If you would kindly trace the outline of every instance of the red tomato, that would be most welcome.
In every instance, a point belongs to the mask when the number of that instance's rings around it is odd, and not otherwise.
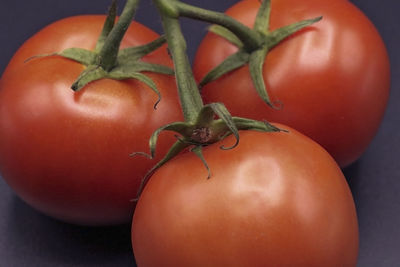
[[[106,16],[77,16],[58,21],[43,29],[24,44],[14,56],[2,78],[0,93],[0,167],[1,173],[7,182],[23,200],[44,213],[62,220],[79,224],[96,225],[127,223],[132,217],[134,204],[131,200],[135,198],[141,179],[156,162],[139,157],[131,158],[129,153],[148,150],[148,139],[154,130],[164,124],[182,119],[174,79],[165,75],[147,74],[155,81],[163,97],[156,111],[153,108],[158,96],[144,84],[135,80],[118,81],[105,79],[90,83],[79,92],[74,92],[69,88],[84,68],[81,64],[57,56],[35,59],[22,63],[28,58],[35,55],[57,52],[69,47],[94,48]],[[136,22],[129,29],[121,47],[144,44],[159,37],[156,33]],[[172,66],[166,49],[160,49],[145,57],[145,61]],[[162,156],[174,140],[170,135],[170,139],[161,139],[158,148]]]
[[[197,156],[192,153],[187,153],[179,156],[156,171],[144,189],[135,211],[132,228],[132,243],[138,267],[167,266],[231,266],[250,267],[283,266],[355,266],[358,253],[358,227],[355,208],[350,190],[340,168],[328,153],[315,142],[296,131],[278,124],[278,127],[289,129],[290,133],[263,133],[251,131],[241,132],[241,138],[238,147],[228,151],[219,149],[222,144],[228,145],[234,143],[232,136],[221,142],[205,148],[203,152],[213,175],[207,180],[207,170]]]
[[[271,1],[271,30],[305,19],[323,16],[321,21],[287,39],[269,52],[264,65],[264,78],[271,98],[283,102],[283,108],[279,110],[270,109],[258,96],[252,84],[247,65],[205,86],[202,93],[206,102],[224,102],[233,115],[248,117],[260,120],[277,121],[295,128],[321,144],[337,161],[343,167],[355,161],[364,152],[376,133],[382,119],[388,101],[390,82],[389,62],[386,49],[377,31],[364,14],[348,1],[292,0]],[[201,43],[194,62],[194,72],[198,80],[229,55],[238,49],[217,35],[209,33]],[[247,0],[237,3],[226,13],[251,27],[254,22],[255,16],[261,2],[257,0]]]

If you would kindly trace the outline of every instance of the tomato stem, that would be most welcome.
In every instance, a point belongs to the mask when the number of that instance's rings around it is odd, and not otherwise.
[[[248,130],[249,124],[253,125],[252,129],[257,129],[263,131],[269,131],[273,128],[267,123],[260,123],[256,121],[246,121],[246,125],[238,124],[226,108],[222,103],[213,103],[206,105],[203,103],[198,86],[193,74],[188,56],[186,52],[186,42],[182,32],[179,20],[180,16],[186,14],[191,14],[196,17],[206,20],[210,19],[215,21],[222,17],[224,23],[232,20],[223,14],[206,10],[196,8],[182,3],[178,0],[153,0],[160,13],[164,30],[168,45],[174,64],[175,74],[182,110],[184,116],[185,122],[160,128],[155,136],[150,143],[151,152],[154,150],[159,132],[166,130],[172,130],[180,134],[184,137],[181,141],[187,142],[194,145],[204,146],[217,141],[227,133],[232,134],[239,140],[239,135],[238,131],[243,127]],[[235,27],[246,27],[238,22],[232,22]],[[245,32],[251,32],[255,34],[257,33],[246,28]],[[205,138],[198,138],[199,136]]]
[[[226,14],[201,8],[197,7],[187,4],[181,2],[177,0],[173,0],[179,12],[179,15],[185,17],[207,22],[217,24],[226,28],[232,32],[242,41],[244,45],[244,49],[249,52],[253,51],[258,48],[262,45],[263,40],[259,34],[243,24],[227,15]]]
[[[116,66],[119,49],[123,38],[128,28],[132,21],[137,9],[140,0],[127,0],[121,15],[117,23],[112,29],[106,39],[102,48],[99,53],[100,59],[100,65],[104,70],[109,71]]]
[[[197,120],[199,114],[203,106],[203,103],[196,81],[192,72],[190,62],[186,52],[186,42],[182,33],[179,21],[179,17],[176,17],[176,14],[169,4],[169,1],[161,0],[154,0],[160,12],[165,33],[169,49],[173,59],[178,88],[183,114],[186,122],[193,123]]]
[[[189,59],[186,52],[186,42],[182,32],[179,20],[180,16],[184,14],[199,18],[218,20],[221,14],[197,9],[188,5],[184,5],[177,0],[153,0],[161,15],[162,22],[169,49],[174,63],[175,74],[182,110],[184,116],[185,122],[176,122],[161,127],[154,132],[149,141],[150,153],[149,157],[154,158],[158,138],[161,132],[166,131],[173,131],[179,134],[177,140],[167,153],[144,177],[138,192],[138,199],[151,174],[185,149],[191,147],[190,151],[196,154],[204,164],[208,171],[208,179],[211,175],[210,170],[202,154],[203,147],[219,141],[231,134],[235,136],[236,143],[229,147],[221,146],[221,149],[232,149],[239,144],[239,130],[243,129],[269,132],[281,130],[266,122],[261,122],[245,118],[233,117],[222,103],[213,103],[204,105],[201,97],[200,92],[192,71]],[[144,153],[134,153],[134,155],[147,155]],[[235,22],[234,25],[241,27],[240,24]]]

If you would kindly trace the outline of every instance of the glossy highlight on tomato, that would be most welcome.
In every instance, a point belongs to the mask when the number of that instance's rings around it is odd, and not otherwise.
[[[88,225],[105,225],[126,223],[131,220],[135,204],[132,200],[136,195],[141,179],[155,162],[142,157],[130,157],[131,152],[148,151],[148,139],[154,130],[164,124],[182,119],[174,78],[170,76],[149,73],[162,95],[162,100],[155,111],[153,107],[159,97],[144,84],[136,80],[128,80],[120,81],[104,79],[90,83],[79,92],[74,92],[70,87],[84,69],[81,64],[59,56],[51,56],[26,60],[33,56],[58,52],[71,47],[94,49],[106,16],[88,15],[72,17],[57,21],[43,29],[26,42],[15,54],[2,77],[0,87],[0,173],[11,187],[23,200],[43,213],[67,222]],[[122,42],[122,48],[144,44],[156,39],[158,35],[141,24],[133,22]],[[172,67],[172,63],[165,46],[143,58],[144,61],[166,65]],[[158,145],[159,156],[165,153],[175,139],[171,136],[163,136]]]
[[[267,90],[273,101],[278,101],[283,104],[281,109],[275,110],[267,106],[258,96],[252,83],[247,66],[238,69],[205,86],[201,91],[206,102],[223,102],[233,115],[278,122],[288,125],[300,131],[319,143],[335,158],[341,167],[347,166],[359,158],[366,149],[377,132],[386,108],[390,84],[390,71],[389,62],[385,46],[377,30],[364,14],[349,1],[291,0],[271,0],[271,14],[270,31],[306,19],[323,16],[322,20],[288,38],[271,50],[266,58],[263,77],[266,82]],[[197,80],[203,78],[205,74],[237,50],[235,46],[213,33],[208,33],[198,49],[194,64],[194,72]],[[239,2],[227,10],[227,14],[237,19],[248,26],[252,26],[260,4],[259,0],[247,0]]]
[[[356,212],[351,193],[342,172],[332,157],[320,146],[309,138],[290,128],[277,124],[277,126],[290,131],[270,133],[250,131],[240,132],[240,142],[237,148],[229,150],[220,149],[221,145],[229,146],[235,142],[233,136],[204,148],[203,153],[211,171],[211,178],[207,180],[207,170],[198,157],[192,153],[185,153],[172,160],[156,171],[145,188],[137,205],[132,224],[132,243],[138,267],[172,266],[176,267],[199,266],[263,267],[268,266],[355,266],[358,254],[358,228]]]

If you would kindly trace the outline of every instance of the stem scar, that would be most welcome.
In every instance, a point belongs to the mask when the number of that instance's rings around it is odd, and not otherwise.
[[[201,127],[193,130],[191,137],[191,139],[197,142],[202,143],[206,143],[210,141],[212,137],[212,132],[210,128],[208,127]]]

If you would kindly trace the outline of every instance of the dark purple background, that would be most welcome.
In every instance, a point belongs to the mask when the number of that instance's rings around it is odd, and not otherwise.
[[[344,171],[353,192],[358,212],[360,229],[360,252],[358,267],[387,267],[400,266],[400,167],[399,163],[400,141],[400,119],[398,115],[400,111],[400,20],[396,13],[400,10],[400,0],[352,0],[374,22],[388,47],[392,69],[391,97],[386,115],[380,130],[370,147],[361,159]],[[130,226],[104,228],[95,228],[79,227],[61,223],[36,212],[16,197],[2,179],[0,179],[0,266],[10,266],[14,267],[27,266],[135,266],[130,243]],[[109,5],[109,0],[84,1],[79,0],[16,0],[2,2],[0,9],[0,39],[1,43],[0,74],[17,48],[29,37],[44,26],[58,19],[72,15],[92,13],[104,13]],[[161,33],[159,18],[150,0],[142,0],[136,19]],[[185,20],[183,26],[189,45],[189,53],[192,58],[197,45],[205,32],[205,24]],[[238,0],[186,0],[186,2],[207,8],[223,11]]]

